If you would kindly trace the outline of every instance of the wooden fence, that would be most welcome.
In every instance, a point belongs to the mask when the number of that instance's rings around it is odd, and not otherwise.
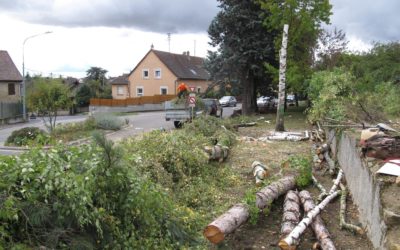
[[[155,95],[153,96],[146,96],[133,98],[121,99],[93,99],[95,98],[90,99],[90,106],[126,106],[133,105],[154,104],[160,104],[160,103],[174,99],[177,95]]]
[[[13,118],[22,117],[22,103],[14,103],[0,102],[0,119],[6,119]]]

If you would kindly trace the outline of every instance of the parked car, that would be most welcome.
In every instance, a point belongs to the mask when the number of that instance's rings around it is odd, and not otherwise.
[[[222,118],[223,109],[218,99],[212,99],[206,98],[208,99],[202,99],[204,103],[205,107],[205,109],[208,115],[217,116],[215,117],[220,117]]]
[[[257,99],[257,106],[260,108],[265,108],[263,107],[268,108],[273,107],[274,103],[273,104],[273,99],[270,97],[266,96],[262,96]]]
[[[231,106],[236,107],[237,103],[237,101],[235,97],[231,96],[223,96],[219,101],[221,105],[221,106],[225,107],[226,106]]]
[[[289,106],[290,106],[294,105],[296,100],[295,95],[291,94],[288,94],[286,98],[286,101]]]

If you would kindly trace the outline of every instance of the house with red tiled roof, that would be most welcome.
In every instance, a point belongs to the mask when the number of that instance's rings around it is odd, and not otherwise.
[[[124,74],[121,76],[117,77],[111,81],[112,91],[112,95],[113,99],[125,99],[130,97],[129,88],[129,82],[128,78],[129,74]]]
[[[130,73],[128,77],[128,81],[129,83],[126,89],[129,97],[134,97],[160,95],[172,95],[177,94],[177,88],[179,84],[184,83],[189,87],[193,87],[197,93],[204,93],[210,83],[210,76],[203,66],[204,62],[204,58],[194,56],[190,56],[189,52],[185,52],[182,54],[177,54],[155,50],[152,47],[148,52]]]
[[[20,91],[23,79],[22,76],[16,67],[14,63],[9,55],[7,51],[0,50],[0,102],[16,102],[20,101]]]

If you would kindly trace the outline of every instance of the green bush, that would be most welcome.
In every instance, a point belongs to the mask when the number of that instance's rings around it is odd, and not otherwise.
[[[93,116],[96,129],[97,128],[107,130],[119,130],[126,122],[119,117],[114,115],[115,114],[103,113],[98,113],[100,114],[96,114]]]
[[[32,145],[32,144],[37,145],[45,145],[49,143],[50,141],[50,136],[44,131],[36,127],[27,127],[12,132],[12,133],[7,139],[5,145],[21,146]]]
[[[175,206],[171,199],[161,188],[142,176],[138,176],[131,165],[127,164],[120,155],[121,149],[115,147],[101,136],[97,136],[96,144],[66,148],[59,146],[47,151],[33,150],[18,157],[9,157],[0,161],[0,249],[27,248],[78,249],[178,249],[192,245],[194,232],[180,219],[189,216],[185,211]]]

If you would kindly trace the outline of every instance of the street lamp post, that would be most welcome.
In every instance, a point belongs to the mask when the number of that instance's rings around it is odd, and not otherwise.
[[[22,84],[23,90],[22,89],[23,99],[23,118],[26,122],[27,118],[26,111],[26,89],[25,72],[24,53],[25,43],[30,39],[38,36],[52,33],[52,31],[47,31],[47,32],[36,34],[28,37],[24,39],[22,49],[22,66],[23,80]]]

